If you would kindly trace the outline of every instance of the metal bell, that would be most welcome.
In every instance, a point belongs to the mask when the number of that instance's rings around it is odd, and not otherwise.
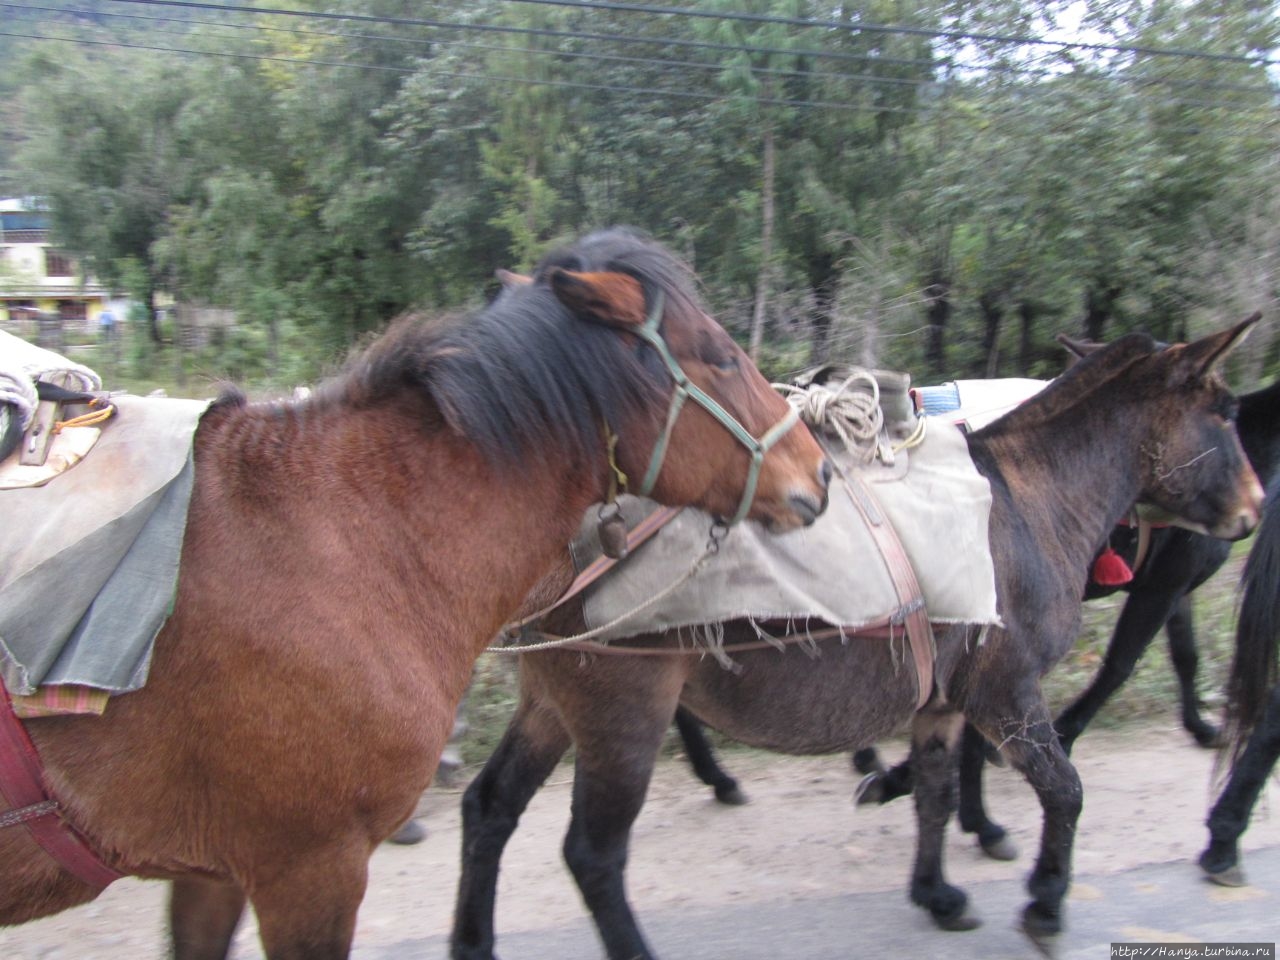
[[[627,555],[627,531],[626,524],[621,514],[616,511],[607,516],[601,515],[598,524],[598,535],[604,555],[612,559],[621,560]]]

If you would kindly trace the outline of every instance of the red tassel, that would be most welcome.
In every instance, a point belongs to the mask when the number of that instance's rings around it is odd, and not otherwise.
[[[1092,569],[1092,578],[1095,583],[1102,586],[1118,586],[1128,583],[1133,580],[1134,574],[1123,558],[1109,546],[1097,557]]]

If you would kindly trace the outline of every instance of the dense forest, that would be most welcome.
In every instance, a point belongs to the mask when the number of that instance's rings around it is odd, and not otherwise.
[[[1269,0],[1157,0],[808,3],[803,0],[689,0],[678,6],[584,0],[341,0],[294,0],[267,8],[223,0],[32,0],[3,4],[0,194],[45,198],[59,243],[140,304],[193,303],[233,309],[239,321],[198,363],[239,379],[301,383],[405,308],[459,309],[493,292],[495,268],[527,269],[551,244],[597,225],[632,223],[675,247],[697,268],[711,308],[776,377],[828,358],[911,371],[914,379],[1055,374],[1062,366],[1056,332],[1103,339],[1134,328],[1177,340],[1262,310],[1266,317],[1231,374],[1243,389],[1280,370],[1280,10]]]

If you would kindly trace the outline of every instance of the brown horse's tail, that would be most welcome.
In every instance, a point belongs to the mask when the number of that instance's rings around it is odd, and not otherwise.
[[[1262,717],[1270,690],[1277,681],[1277,652],[1280,645],[1280,475],[1268,487],[1261,523],[1255,531],[1252,546],[1241,581],[1242,593],[1237,627],[1236,648],[1228,683],[1227,736],[1230,748],[1227,753],[1233,766],[1250,734]]]

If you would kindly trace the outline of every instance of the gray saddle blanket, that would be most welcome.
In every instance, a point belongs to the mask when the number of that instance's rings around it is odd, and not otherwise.
[[[28,695],[41,685],[78,684],[121,693],[145,684],[154,639],[171,610],[193,477],[192,438],[208,401],[116,397],[117,415],[103,426],[102,436],[88,457],[44,486],[0,491],[0,528],[5,532],[0,554],[0,677],[11,694]]]
[[[752,522],[733,527],[717,554],[704,563],[686,583],[667,591],[707,546],[711,517],[688,508],[587,591],[584,601],[586,626],[593,629],[608,625],[599,638],[605,640],[737,619],[805,621],[815,619],[853,631],[874,624],[903,622],[904,610],[885,562],[841,477],[833,481],[829,509],[810,527],[774,536]],[[930,418],[923,443],[896,457],[894,467],[864,469],[862,475],[893,525],[916,572],[931,622],[999,625],[988,529],[991,504],[990,487],[973,465],[961,429],[941,418]],[[599,552],[594,511],[589,514],[573,552],[578,563]],[[622,497],[628,526],[654,506],[651,502]],[[851,458],[837,456],[843,472],[859,470]]]

